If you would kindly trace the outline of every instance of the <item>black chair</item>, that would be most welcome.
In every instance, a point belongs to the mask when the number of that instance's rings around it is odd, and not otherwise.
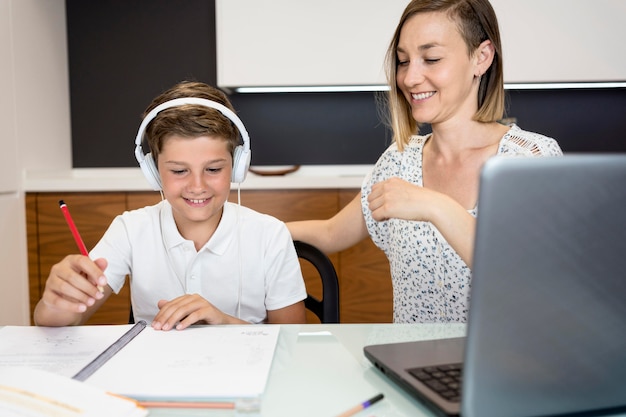
[[[328,257],[321,251],[315,247],[307,243],[300,241],[294,241],[294,245],[298,256],[313,265],[319,274],[322,282],[322,298],[321,300],[309,294],[305,300],[305,307],[315,314],[319,318],[322,323],[339,323],[340,314],[339,311],[339,287],[338,278],[334,266]],[[134,317],[131,305],[129,319],[130,324],[134,324]]]
[[[301,241],[294,241],[294,245],[299,258],[306,260],[313,265],[319,274],[322,281],[322,298],[321,300],[309,294],[305,300],[305,306],[317,316],[322,323],[340,323],[339,294],[339,284],[337,275],[334,266],[328,257],[316,247]]]

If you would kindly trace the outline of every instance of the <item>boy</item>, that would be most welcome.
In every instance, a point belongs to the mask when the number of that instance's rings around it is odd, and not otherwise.
[[[289,232],[283,223],[274,218],[227,201],[231,182],[242,182],[249,164],[249,141],[244,126],[234,113],[226,96],[219,90],[199,82],[182,82],[155,98],[146,111],[137,136],[136,156],[146,177],[155,189],[161,190],[164,200],[157,204],[117,216],[89,256],[70,255],[52,267],[41,299],[35,309],[34,320],[37,325],[56,326],[84,324],[112,293],[120,290],[129,274],[133,311],[136,320],[145,320],[158,330],[183,329],[195,323],[211,324],[262,323],[305,323],[304,302],[306,292],[298,260]],[[140,147],[145,137],[151,153],[144,155]],[[239,133],[244,141],[244,146],[239,146]]]

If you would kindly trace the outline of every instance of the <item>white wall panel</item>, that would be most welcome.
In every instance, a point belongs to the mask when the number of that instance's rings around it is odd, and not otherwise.
[[[17,191],[18,187],[17,145],[15,120],[16,116],[15,109],[15,100],[12,39],[11,0],[0,0],[0,93],[0,125],[2,129],[0,135],[0,147],[3,157],[0,166],[0,193]]]
[[[385,51],[407,0],[319,0],[312,2],[288,0],[216,0],[218,85],[225,87],[250,86],[371,85],[385,84],[382,68]],[[626,0],[491,0],[499,19],[504,46],[505,82],[531,82],[626,81],[626,56],[623,45],[626,34]]]

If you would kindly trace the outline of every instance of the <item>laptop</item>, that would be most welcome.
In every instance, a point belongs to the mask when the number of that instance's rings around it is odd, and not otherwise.
[[[364,354],[380,371],[438,414],[471,417],[555,416],[577,414],[594,415],[626,411],[626,154],[570,154],[560,157],[525,158],[500,156],[492,158],[484,165],[481,174],[471,296],[466,336],[462,338],[373,345],[364,347]],[[454,395],[455,379],[460,386],[460,394]],[[443,388],[436,383],[441,375],[446,381]]]

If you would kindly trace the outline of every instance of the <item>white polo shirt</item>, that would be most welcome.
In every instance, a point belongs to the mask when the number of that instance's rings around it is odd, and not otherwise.
[[[225,204],[222,218],[214,234],[204,247],[196,252],[193,241],[185,240],[179,233],[173,218],[171,205],[165,200],[155,205],[123,213],[115,218],[102,238],[90,253],[91,259],[104,258],[109,262],[105,274],[113,291],[117,294],[124,284],[126,276],[130,276],[131,296],[135,320],[143,320],[150,323],[158,311],[157,302],[162,299],[170,300],[185,294],[199,294],[225,313],[237,317],[240,303],[240,319],[255,323],[265,322],[267,315],[266,310],[275,310],[291,305],[306,298],[306,290],[299,263],[290,234],[284,223],[275,218],[229,202]]]

